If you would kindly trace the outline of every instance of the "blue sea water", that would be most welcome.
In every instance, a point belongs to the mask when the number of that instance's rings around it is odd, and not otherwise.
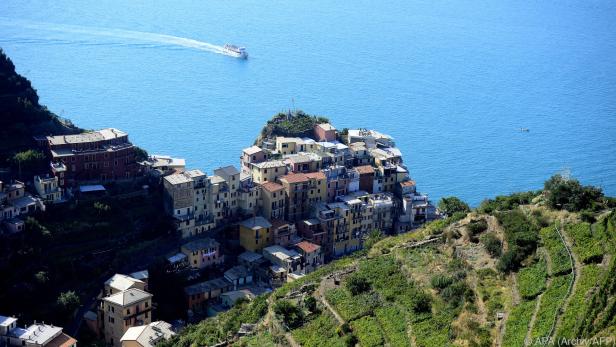
[[[264,122],[275,113],[292,108],[330,117],[336,127],[372,127],[394,136],[421,191],[435,198],[454,194],[476,205],[484,198],[515,191],[537,189],[552,174],[566,168],[583,182],[602,186],[607,193],[616,196],[616,1],[602,0],[491,1],[363,0],[264,1],[244,0],[172,1],[83,1],[71,0],[37,1],[4,0],[0,2],[0,45],[16,64],[18,71],[31,79],[45,105],[84,128],[117,127],[129,132],[132,141],[151,152],[186,157],[189,166],[210,172],[218,166],[238,163],[241,149],[251,144]],[[208,44],[221,45],[229,42],[247,46],[251,59],[243,61],[216,53]]]

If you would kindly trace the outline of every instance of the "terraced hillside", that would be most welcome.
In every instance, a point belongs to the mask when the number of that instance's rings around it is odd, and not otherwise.
[[[544,206],[543,197],[534,192],[489,202],[472,212],[435,222],[416,232],[382,239],[368,250],[333,262],[300,280],[287,284],[269,296],[200,323],[166,344],[177,346],[198,346],[222,343],[239,346],[490,346],[517,346],[532,345],[551,338],[564,344],[568,339],[612,336],[616,329],[616,260],[614,256],[616,241],[616,210],[608,209],[584,214],[550,209]],[[256,323],[253,335],[240,337],[235,333],[242,323]]]

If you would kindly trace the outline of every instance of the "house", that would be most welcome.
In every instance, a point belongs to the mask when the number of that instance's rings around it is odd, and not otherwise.
[[[280,267],[284,270],[286,274],[303,272],[302,256],[297,252],[293,250],[290,250],[281,246],[275,245],[263,249],[263,254],[264,258],[270,261],[271,263]]]
[[[6,232],[6,233],[10,234],[14,234],[22,232],[25,230],[25,222],[22,220],[18,218],[9,218],[11,219],[4,220],[1,225]],[[1,228],[0,231],[2,230]]]
[[[240,241],[240,245],[249,251],[258,251],[272,244],[273,238],[271,234],[271,224],[268,220],[261,216],[257,216],[247,219],[240,223],[239,235]]]
[[[319,141],[335,141],[336,139],[336,130],[331,124],[327,123],[323,123],[315,125],[314,130],[314,135],[318,142]]]
[[[63,190],[58,184],[58,177],[54,176],[51,177],[48,175],[44,177],[38,176],[34,176],[34,186],[38,194],[44,202],[53,203],[58,203],[63,201]]]
[[[228,281],[224,278],[215,278],[215,279],[206,281],[185,287],[184,291],[187,299],[187,306],[190,311],[202,311],[206,309],[208,301],[214,300],[219,298],[221,294],[233,290],[233,284]]]
[[[326,230],[321,225],[321,220],[314,218],[310,218],[312,219],[303,220],[297,223],[297,227],[299,235],[305,239],[311,242],[322,246],[326,246],[330,243],[329,236]]]
[[[187,256],[188,262],[191,268],[196,269],[202,269],[204,268],[222,264],[224,261],[224,256],[220,254],[220,244],[215,240],[208,238],[201,239],[192,241],[181,246],[181,252]]]
[[[0,181],[0,221],[12,219],[21,215],[26,215],[38,211],[45,211],[45,206],[42,200],[31,195],[25,191],[25,184],[20,181],[15,181],[7,185]]]
[[[322,172],[315,172],[313,173],[293,173],[280,177],[279,179],[285,190],[286,196],[286,218],[288,221],[295,222],[302,219],[307,218],[315,204],[322,201],[326,201],[327,197],[326,178]]]
[[[301,151],[300,146],[303,142],[302,138],[294,137],[289,137],[278,136],[276,139],[276,151],[283,155],[294,154]]]
[[[323,165],[322,162],[322,157],[318,154],[310,152],[300,152],[298,153],[284,156],[284,161],[289,167],[291,172],[301,172],[306,173],[311,172],[315,172],[321,169]]]
[[[186,163],[185,159],[179,158],[163,155],[150,155],[147,160],[140,163],[144,168],[144,173],[157,177],[165,176],[171,174],[175,172],[181,172],[185,170]]]
[[[152,299],[152,295],[149,293],[137,288],[132,288],[110,295],[102,299],[99,311],[99,321],[102,325],[102,329],[106,343],[111,346],[121,346],[121,338],[130,327],[145,325],[151,323]]]
[[[120,339],[122,347],[155,347],[160,342],[168,339],[175,335],[175,333],[172,329],[171,324],[163,321],[156,321],[149,324],[130,328],[129,328]]]
[[[144,291],[148,291],[149,276],[149,272],[146,268],[145,270],[142,270],[134,272],[129,274],[129,277],[139,280],[145,283]]]
[[[248,251],[241,253],[238,257],[238,263],[241,265],[245,266],[248,270],[252,271],[253,270],[259,266],[264,262],[266,261],[261,254],[250,251]]]
[[[273,236],[273,244],[285,247],[289,245],[297,237],[297,233],[295,225],[286,221],[278,219],[274,219],[271,223],[272,225],[271,229],[271,233]]]
[[[287,172],[287,166],[283,161],[279,160],[271,160],[267,161],[255,163],[251,163],[251,174],[254,182],[261,184],[267,182],[275,182],[277,178],[286,174]]]
[[[308,241],[302,241],[293,246],[302,257],[305,273],[309,273],[312,272],[324,264],[324,256],[319,245],[312,243]]]
[[[141,174],[140,169],[135,158],[136,149],[128,139],[128,134],[118,129],[109,128],[101,130],[72,135],[47,136],[47,143],[48,150],[52,159],[52,171],[58,177],[60,187],[73,186],[78,182],[89,181],[105,182],[110,181],[131,179]]]
[[[355,168],[359,175],[359,190],[362,190],[371,193],[373,192],[375,176],[375,172],[374,168],[370,165],[362,165]]]
[[[77,340],[63,332],[63,328],[48,324],[40,323],[35,323],[27,327],[18,327],[17,322],[17,318],[4,316],[0,315],[0,346],[52,347],[77,347]]]
[[[179,271],[189,267],[188,258],[184,253],[178,253],[174,255],[167,258],[167,261],[173,271]]]
[[[241,157],[241,168],[242,172],[251,173],[251,164],[258,163],[265,161],[267,157],[263,149],[257,146],[253,146],[243,149]]]
[[[252,274],[245,266],[241,265],[237,265],[224,272],[224,278],[228,281],[233,285],[233,290],[237,290],[240,287],[253,282],[253,278]]]
[[[131,288],[136,288],[141,290],[145,290],[146,285],[144,281],[125,275],[121,274],[115,274],[104,283],[104,295],[107,296],[130,289]]]
[[[261,184],[262,213],[266,218],[271,220],[276,219],[283,219],[285,214],[286,199],[285,196],[284,187],[280,184],[271,181],[269,182],[265,182]]]

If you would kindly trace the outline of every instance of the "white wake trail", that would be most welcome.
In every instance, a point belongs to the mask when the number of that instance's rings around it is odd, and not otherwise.
[[[166,45],[182,47],[226,55],[224,48],[221,46],[193,39],[164,34],[127,30],[91,27],[74,25],[27,21],[23,20],[16,20],[0,17],[0,25],[11,26],[28,29],[66,33],[94,36],[101,36],[133,41],[150,42]]]

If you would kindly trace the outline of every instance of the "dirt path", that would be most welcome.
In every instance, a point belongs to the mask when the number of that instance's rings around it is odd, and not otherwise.
[[[346,322],[341,316],[330,304],[325,297],[325,293],[326,289],[335,287],[334,280],[333,276],[326,276],[320,283],[317,292],[317,299],[321,301],[321,302],[332,314],[335,318],[340,324],[344,324]]]
[[[270,322],[273,328],[275,326],[275,330],[284,331],[284,336],[288,343],[292,347],[301,347],[301,345],[297,343],[290,332],[286,331],[283,326],[282,323],[277,320],[273,311],[273,301],[272,299],[273,295],[270,295],[267,299],[268,307],[268,311],[264,320],[264,325],[268,326]],[[276,332],[271,329],[270,331],[273,336]]]

